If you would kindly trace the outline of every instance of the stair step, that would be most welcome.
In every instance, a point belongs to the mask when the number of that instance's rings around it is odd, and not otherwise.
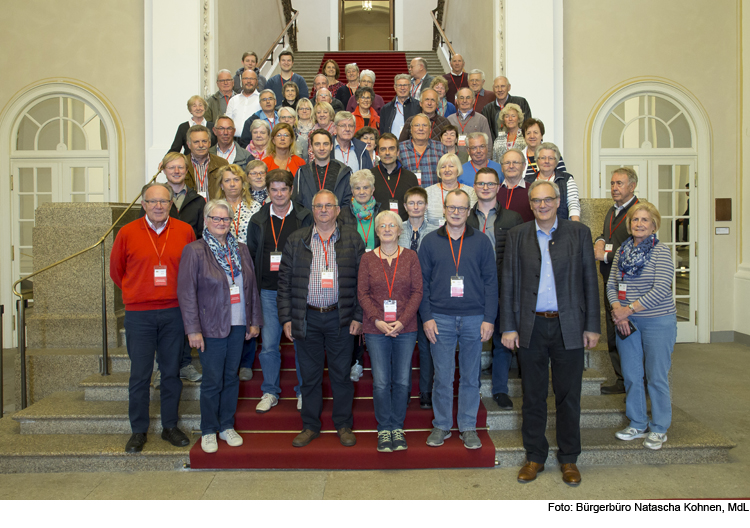
[[[92,375],[79,383],[79,387],[84,389],[85,401],[128,401],[129,394],[128,390],[129,376],[129,372],[115,372],[106,377],[99,374]],[[183,386],[181,400],[186,401],[192,401],[199,400],[200,394],[200,382],[192,382],[184,379],[182,380]],[[150,387],[150,400],[160,401],[160,391]]]

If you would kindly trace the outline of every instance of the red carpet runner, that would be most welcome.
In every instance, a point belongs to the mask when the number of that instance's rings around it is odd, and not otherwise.
[[[355,383],[355,398],[353,406],[354,430],[357,437],[357,446],[347,448],[341,445],[331,420],[332,400],[326,372],[323,389],[324,402],[322,415],[323,429],[322,435],[303,448],[292,447],[292,440],[302,428],[302,421],[296,409],[296,399],[293,388],[296,383],[293,346],[282,346],[281,398],[278,405],[265,414],[256,413],[255,408],[261,396],[262,374],[257,356],[254,366],[254,378],[250,381],[240,383],[240,392],[235,427],[244,439],[244,445],[235,449],[220,440],[218,453],[208,454],[203,452],[198,441],[190,451],[190,464],[192,469],[406,469],[431,468],[494,467],[495,448],[486,430],[486,409],[480,404],[477,423],[478,433],[483,445],[481,449],[471,451],[464,448],[456,429],[442,447],[433,448],[426,445],[426,439],[432,427],[433,410],[420,410],[418,394],[418,368],[413,369],[412,397],[405,421],[405,428],[408,450],[390,453],[377,453],[377,423],[375,419],[372,396],[372,377],[369,368],[369,357],[365,353],[365,372],[359,382]],[[458,403],[454,400],[454,422]],[[415,349],[414,367],[419,354]],[[457,379],[453,386],[457,394],[458,383]]]
[[[345,65],[351,63],[357,63],[360,70],[371,69],[376,75],[375,92],[382,97],[386,103],[390,102],[395,96],[393,81],[395,75],[408,72],[405,53],[401,52],[327,52],[323,58],[320,67],[329,59],[335,60],[341,69],[339,79],[343,83],[347,82],[345,74]]]

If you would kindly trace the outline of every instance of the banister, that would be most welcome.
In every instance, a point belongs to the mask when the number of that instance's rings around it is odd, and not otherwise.
[[[272,55],[273,51],[278,44],[283,44],[285,35],[288,30],[296,21],[298,17],[299,12],[293,9],[294,14],[279,35],[271,46],[258,62],[257,66],[260,68]]]
[[[434,12],[431,10],[431,15],[434,24],[441,37],[441,39],[447,46],[449,50],[450,55],[449,59],[456,54],[453,48],[438,20]]]

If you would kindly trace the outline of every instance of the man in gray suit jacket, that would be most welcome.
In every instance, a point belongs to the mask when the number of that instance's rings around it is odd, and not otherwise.
[[[581,451],[580,432],[580,400],[585,348],[592,348],[598,343],[600,328],[599,295],[592,240],[590,230],[584,224],[556,218],[561,196],[556,183],[541,180],[533,183],[529,190],[529,198],[535,219],[509,230],[505,251],[500,302],[500,323],[503,344],[510,349],[519,348],[518,359],[523,376],[522,437],[528,460],[518,473],[518,482],[525,483],[534,480],[538,472],[543,471],[549,448],[545,435],[549,376],[548,365],[551,361],[553,390],[555,394],[558,458],[565,483],[574,486],[579,485],[581,478],[575,463]]]

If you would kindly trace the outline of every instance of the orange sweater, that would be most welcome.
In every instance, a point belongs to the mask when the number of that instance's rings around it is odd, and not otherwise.
[[[292,155],[287,164],[287,170],[292,173],[294,177],[300,167],[305,165],[305,161],[300,156]],[[266,156],[262,161],[267,165],[268,171],[280,168],[279,167],[271,156]]]

